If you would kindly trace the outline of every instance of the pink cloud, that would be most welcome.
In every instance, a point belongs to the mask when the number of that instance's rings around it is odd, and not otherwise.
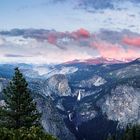
[[[134,37],[136,38],[132,37],[134,38],[130,37],[124,37],[123,40],[122,40],[124,44],[137,47],[140,47],[140,37]]]
[[[83,28],[80,29],[76,31],[71,33],[72,35],[75,39],[84,38],[89,38],[90,36],[90,35],[89,31]]]
[[[140,51],[133,50],[130,48],[126,50],[120,45],[118,44],[113,44],[103,41],[95,41],[97,42],[93,42],[91,45],[91,47],[93,47],[97,49],[101,56],[107,58],[111,58],[120,60],[125,59],[136,58],[140,57]]]
[[[55,34],[49,34],[48,37],[48,42],[51,44],[56,44],[57,38]]]

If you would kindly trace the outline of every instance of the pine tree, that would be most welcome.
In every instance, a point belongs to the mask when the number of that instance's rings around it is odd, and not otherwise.
[[[136,130],[136,140],[140,140],[140,125],[137,125]]]
[[[30,127],[35,126],[39,124],[39,121],[40,115],[36,109],[36,105],[33,100],[31,96],[31,92],[28,88],[28,85],[25,78],[24,78],[22,74],[17,67],[15,70],[15,74],[12,79],[7,88],[5,89],[4,90],[4,94],[6,105],[6,106],[1,109],[0,113],[1,117],[0,120],[1,126],[3,125],[4,127],[11,128],[15,128],[17,129],[23,127],[29,128]]]
[[[116,140],[115,135],[113,135],[113,136],[109,134],[107,140]]]
[[[126,131],[125,131],[121,140],[140,140],[140,125],[135,125],[127,127]]]

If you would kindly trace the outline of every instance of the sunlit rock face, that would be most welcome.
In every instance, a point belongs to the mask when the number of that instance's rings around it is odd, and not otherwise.
[[[32,90],[36,93],[38,93],[45,96],[49,96],[55,99],[57,97],[70,96],[72,95],[70,86],[69,85],[68,80],[66,76],[61,74],[57,74],[55,75],[54,75],[49,78],[48,79],[44,78],[40,80],[37,79],[31,80],[29,85]]]
[[[71,94],[71,90],[68,83],[68,79],[64,76],[66,75],[56,75],[52,76],[52,77],[48,79],[48,86],[49,90],[53,92],[54,93],[55,93],[60,96],[70,96]]]
[[[140,107],[139,109],[140,103],[140,89],[136,89],[132,87],[125,85],[120,85],[122,86],[118,86],[110,92],[112,93],[108,95],[105,97],[105,101],[102,105],[101,108],[104,114],[105,113],[107,115],[108,119],[118,121],[120,126],[125,126],[129,123],[139,123],[140,119]]]

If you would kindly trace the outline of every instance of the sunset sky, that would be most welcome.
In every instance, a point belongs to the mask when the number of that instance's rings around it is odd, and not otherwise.
[[[13,62],[19,63],[23,62],[28,63],[35,63],[39,64],[50,63],[61,63],[77,59],[81,60],[99,57],[104,57],[116,59],[118,60],[133,59],[140,57],[140,0],[0,0],[0,5],[0,63],[9,63]]]

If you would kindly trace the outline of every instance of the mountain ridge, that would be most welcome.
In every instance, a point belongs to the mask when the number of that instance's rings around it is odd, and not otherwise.
[[[130,123],[134,124],[140,122],[140,109],[139,111],[140,101],[140,60],[139,58],[131,62],[112,64],[92,64],[84,63],[62,64],[50,67],[49,76],[46,76],[49,74],[41,75],[37,75],[38,73],[34,71],[34,68],[26,65],[19,65],[21,70],[28,80],[30,89],[33,91],[33,97],[37,102],[38,108],[43,114],[42,122],[45,130],[56,136],[61,140],[66,140],[70,138],[73,140],[91,140],[95,139],[102,140],[107,137],[108,133],[113,134],[117,131],[121,130],[126,127],[126,125]],[[7,79],[7,75],[12,75],[11,70],[14,67],[9,65],[4,65],[5,69],[1,69],[0,76],[1,77],[0,82],[0,87],[7,86],[5,80],[9,80],[10,77]],[[64,132],[59,130],[59,127],[64,128]],[[48,97],[51,101],[51,105],[48,101]],[[63,137],[64,133],[66,134],[66,137]],[[2,99],[2,93],[0,97]],[[1,105],[3,103],[1,100]],[[47,114],[48,111],[49,117]]]

